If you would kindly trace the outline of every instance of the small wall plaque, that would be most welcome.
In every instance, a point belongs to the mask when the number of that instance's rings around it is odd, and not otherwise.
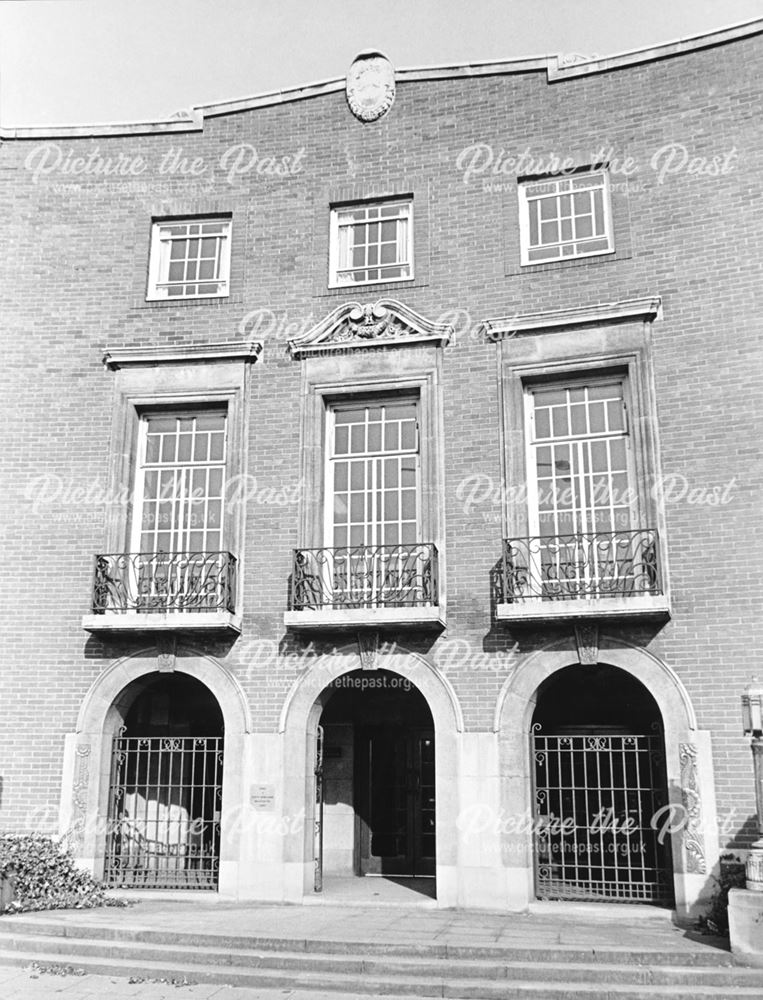
[[[275,787],[272,785],[252,785],[250,792],[250,803],[253,808],[258,811],[272,811],[275,807]]]

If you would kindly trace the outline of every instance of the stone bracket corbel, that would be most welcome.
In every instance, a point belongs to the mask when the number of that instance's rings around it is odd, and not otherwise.
[[[575,624],[574,629],[579,662],[582,665],[597,665],[599,658],[599,626],[595,623],[586,623],[584,624]]]
[[[164,673],[174,672],[176,668],[177,639],[175,635],[161,635],[156,638],[157,656],[157,668],[159,672]]]
[[[380,637],[378,631],[358,631],[357,636],[359,657],[362,670],[378,670],[377,659],[380,641]]]

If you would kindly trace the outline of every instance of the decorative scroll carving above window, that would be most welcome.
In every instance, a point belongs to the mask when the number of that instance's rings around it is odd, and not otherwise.
[[[352,302],[346,303],[336,309],[303,335],[289,342],[292,356],[344,350],[349,347],[356,348],[383,346],[430,341],[442,346],[448,343],[453,333],[452,325],[429,320],[396,300],[384,299],[371,304]]]

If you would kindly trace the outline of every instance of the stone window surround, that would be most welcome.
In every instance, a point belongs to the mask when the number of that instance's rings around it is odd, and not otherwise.
[[[593,316],[607,317],[606,307],[568,311],[578,316],[576,320],[563,312],[547,314],[547,326],[539,317],[524,328],[523,318],[518,316],[516,336],[501,339],[499,346],[501,429],[501,477],[505,492],[502,514],[503,538],[522,537],[529,535],[529,512],[524,504],[512,501],[512,489],[527,483],[527,456],[524,406],[527,387],[544,381],[593,375],[625,374],[627,382],[634,463],[639,506],[638,515],[642,527],[657,527],[663,592],[666,608],[670,605],[665,513],[657,487],[661,479],[656,405],[651,358],[651,319],[657,314],[642,304],[651,300],[637,300],[630,308],[612,309],[613,315],[595,322]],[[565,330],[564,325],[580,328]]]
[[[243,473],[248,433],[246,415],[251,365],[259,353],[262,345],[253,344],[221,344],[208,347],[126,349],[109,353],[104,359],[107,367],[115,369],[115,392],[111,439],[108,496],[118,498],[127,493],[127,504],[116,502],[107,505],[103,552],[125,552],[129,549],[137,455],[138,433],[141,413],[155,408],[182,409],[215,405],[225,408],[227,415],[227,450],[226,483]],[[238,561],[236,608],[242,608],[243,575],[241,571],[246,510],[243,502],[236,508],[226,507],[223,549],[231,552]]]
[[[307,548],[324,546],[325,461],[327,410],[332,403],[349,401],[354,398],[373,398],[395,393],[417,396],[419,402],[421,481],[421,540],[437,545],[439,560],[439,605],[445,605],[444,532],[444,512],[442,494],[444,466],[441,391],[441,351],[430,345],[401,346],[359,351],[353,356],[325,356],[309,357],[302,360],[302,481],[305,485],[300,513],[298,546]]]

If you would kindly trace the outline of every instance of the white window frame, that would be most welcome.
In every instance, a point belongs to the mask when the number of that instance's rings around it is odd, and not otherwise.
[[[179,409],[167,410],[166,415],[175,418],[194,418],[206,413],[224,416],[224,431],[223,458],[218,462],[207,461],[198,463],[192,458],[187,464],[173,463],[176,467],[183,469],[181,494],[172,494],[174,516],[179,520],[172,522],[172,535],[183,539],[180,546],[172,545],[165,554],[172,557],[186,551],[185,540],[193,528],[188,518],[195,517],[193,491],[188,489],[190,475],[194,468],[205,468],[214,465],[222,468],[222,485],[220,506],[219,547],[209,550],[205,546],[201,551],[209,558],[214,552],[217,556],[218,569],[226,551],[225,510],[226,487],[228,471],[229,423],[227,407]],[[138,414],[138,426],[133,515],[130,530],[130,553],[136,560],[142,550],[143,520],[146,501],[145,483],[148,470],[160,472],[162,463],[147,463],[147,443],[149,418],[158,411],[150,409]],[[183,594],[189,587],[189,578],[196,571],[193,563],[185,564],[181,561],[173,565],[171,573],[164,580],[164,585],[176,593]],[[140,589],[139,572],[135,562],[130,561],[131,591],[137,595]],[[149,578],[152,592],[149,598],[154,596],[155,583],[152,574]],[[158,554],[158,550],[146,554],[153,560]],[[206,534],[208,527],[205,523],[201,530]]]
[[[130,553],[140,553],[142,544],[144,508],[147,500],[145,493],[145,479],[148,471],[161,471],[162,463],[148,463],[146,458],[149,418],[158,413],[177,419],[197,417],[208,413],[224,417],[223,460],[198,462],[192,459],[185,463],[172,463],[184,471],[182,496],[172,495],[180,521],[173,522],[172,534],[185,538],[194,528],[188,522],[188,516],[195,513],[192,508],[195,501],[187,489],[188,474],[195,468],[205,468],[214,465],[222,468],[222,483],[220,525],[220,545],[217,551],[225,551],[225,502],[228,465],[229,432],[227,407],[201,408],[181,408],[163,411],[149,409],[139,414],[133,515],[130,533]],[[185,551],[184,547],[177,548],[173,546],[168,554]],[[209,529],[206,522],[201,530],[206,534]]]
[[[375,285],[414,280],[413,197],[404,197],[381,200],[371,200],[351,205],[335,206],[330,213],[329,270],[329,288],[348,288],[366,285]],[[345,227],[349,229],[358,222],[349,221],[342,223],[343,214],[363,209],[389,207],[399,206],[401,210],[396,222],[405,226],[405,244],[404,259],[398,259],[393,264],[356,267],[349,266],[349,262],[341,262],[340,257],[340,230]],[[408,268],[408,274],[374,279],[352,280],[342,280],[340,272],[366,271],[374,267],[381,268],[382,266]],[[400,238],[398,229],[398,244]]]
[[[190,300],[228,297],[230,290],[230,272],[232,220],[224,216],[219,217],[189,217],[181,219],[156,219],[152,225],[148,286],[146,297],[147,301],[186,301]],[[189,240],[196,238],[212,238],[219,241],[217,261],[218,265],[218,277],[206,280],[197,278],[169,283],[170,249],[173,240]],[[199,225],[212,224],[223,227],[223,233],[204,237],[204,234],[179,236],[164,235],[172,227]],[[194,284],[218,284],[218,291],[193,294],[169,295],[170,283],[179,286]]]
[[[626,532],[639,526],[639,509],[636,468],[633,447],[630,390],[630,381],[627,374],[611,374],[603,371],[590,375],[576,375],[554,382],[544,380],[524,385],[525,458],[527,473],[528,531],[529,537],[541,537],[539,490],[535,450],[545,444],[537,439],[535,425],[535,391],[555,387],[563,390],[619,383],[622,388],[622,403],[624,418],[624,427],[620,435],[624,441],[627,481],[626,491],[630,499],[628,506],[628,524],[621,529]],[[530,595],[540,597],[543,592],[543,575],[540,552],[530,558],[528,587]],[[555,537],[563,537],[567,534],[597,534],[592,520],[593,506],[575,507],[580,523],[575,530]],[[548,444],[552,446],[555,441],[567,440],[571,443],[610,439],[615,432],[603,431],[595,434],[565,435],[561,438],[549,437]],[[593,473],[583,473],[579,468],[574,474],[577,481],[575,487],[569,487],[577,499],[587,496],[589,484],[583,485],[584,477],[593,478]],[[584,580],[589,583],[596,576],[589,565],[584,572]],[[582,449],[582,443],[574,446]],[[562,507],[561,513],[568,512]]]
[[[520,239],[520,266],[535,266],[609,254],[615,251],[612,218],[612,208],[609,173],[605,170],[588,173],[578,173],[560,177],[540,178],[521,181],[518,188]],[[557,199],[564,195],[601,189],[602,195],[604,233],[573,238],[552,243],[530,245],[531,234],[530,213],[534,204],[550,198]],[[556,255],[530,260],[530,251],[543,248],[559,248]],[[605,238],[607,242],[607,247],[592,250],[578,249],[579,245]],[[586,180],[590,183],[583,188],[573,189],[572,183]],[[546,194],[532,197],[539,186],[548,187]],[[562,247],[572,247],[571,252],[564,255]]]
[[[421,543],[421,513],[422,494],[420,401],[417,394],[398,397],[382,396],[357,399],[347,399],[328,405],[326,424],[326,442],[324,456],[324,494],[326,501],[324,508],[324,547],[335,548],[334,517],[335,492],[334,487],[334,465],[337,460],[346,461],[365,459],[372,461],[366,454],[356,455],[349,452],[345,455],[337,456],[334,451],[336,420],[336,412],[363,407],[383,405],[389,406],[398,403],[410,403],[416,406],[416,440],[410,454],[415,456],[416,478],[416,540],[398,545],[415,545]],[[385,521],[382,515],[365,521],[366,533],[372,528],[373,539],[365,544],[371,549],[383,544],[377,535]],[[401,452],[386,452],[383,447],[377,458],[397,457]],[[374,511],[377,515],[378,497],[374,496],[372,502]],[[367,491],[368,495],[378,493],[378,484]],[[349,539],[347,547],[354,548]]]
[[[324,498],[323,547],[332,551],[334,556],[323,565],[323,584],[326,595],[335,590],[335,552],[345,549],[349,554],[343,557],[348,565],[352,559],[351,552],[356,549],[376,550],[386,545],[393,549],[399,547],[402,552],[396,556],[377,552],[374,557],[371,581],[366,597],[371,602],[384,593],[380,582],[395,571],[395,562],[399,572],[404,572],[408,564],[404,552],[407,547],[416,547],[422,544],[422,476],[421,453],[421,403],[419,393],[398,396],[383,395],[368,397],[349,397],[329,403],[326,410],[325,439],[323,462]],[[334,482],[334,468],[336,460],[370,459],[366,453],[337,456],[334,449],[337,411],[379,405],[393,405],[397,403],[410,403],[415,407],[416,421],[414,446],[408,453],[415,457],[416,539],[411,542],[398,541],[396,546],[381,542],[380,531],[385,521],[378,507],[379,484],[376,480],[379,461],[384,462],[384,456],[395,457],[402,455],[400,451],[386,452],[383,446],[377,457],[369,457],[374,466],[374,484],[365,494],[370,497],[375,517],[365,521],[365,534],[374,536],[367,541],[354,546],[348,537],[347,546],[335,546],[334,508],[336,497]]]
[[[633,530],[637,519],[633,501],[638,495],[635,485],[636,473],[633,452],[628,380],[627,375],[599,373],[592,377],[580,377],[561,380],[557,382],[540,382],[526,385],[524,394],[525,414],[525,446],[526,450],[529,532],[531,536],[540,535],[540,516],[539,493],[535,452],[538,447],[549,446],[566,441],[580,450],[584,441],[605,440],[618,436],[616,432],[605,431],[587,434],[570,434],[560,438],[537,439],[535,427],[535,392],[549,388],[565,390],[610,384],[620,384],[622,388],[622,399],[624,418],[624,428],[620,434],[624,442],[628,482],[626,489],[631,500],[629,507],[629,523],[622,530]],[[576,510],[581,522],[573,533],[596,533],[591,519],[593,510],[590,504],[568,509],[558,508],[557,513],[570,513]],[[588,492],[588,484],[582,485],[585,477],[594,478],[594,472],[585,473],[578,469],[573,474],[577,480],[575,488],[569,487],[576,498],[585,497]]]

